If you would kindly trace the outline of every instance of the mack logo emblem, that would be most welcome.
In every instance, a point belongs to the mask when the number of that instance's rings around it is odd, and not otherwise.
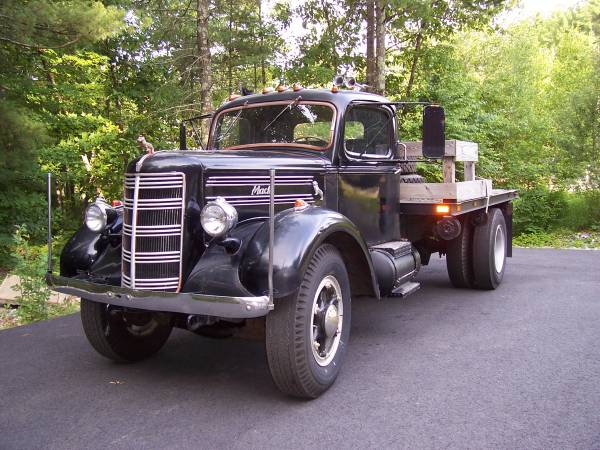
[[[254,185],[251,194],[252,196],[259,195],[270,195],[270,186],[268,186]]]

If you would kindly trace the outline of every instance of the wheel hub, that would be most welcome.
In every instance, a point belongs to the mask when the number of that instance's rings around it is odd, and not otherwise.
[[[332,304],[327,309],[325,316],[325,321],[324,326],[326,334],[329,337],[334,336],[337,331],[339,323],[339,316],[338,311],[336,306]]]
[[[494,238],[494,258],[495,268],[498,273],[502,271],[504,264],[505,260],[506,246],[506,242],[504,234],[502,227],[498,226],[495,233]]]
[[[310,332],[311,332],[311,344],[313,356],[318,364],[322,366],[326,366],[332,361],[336,354],[340,341],[343,322],[343,302],[341,288],[339,283],[333,275],[327,275],[321,282],[316,291],[314,298]]]

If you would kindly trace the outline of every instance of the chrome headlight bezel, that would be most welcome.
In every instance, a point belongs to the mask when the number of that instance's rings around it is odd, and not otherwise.
[[[94,202],[86,208],[84,222],[88,229],[93,232],[99,233],[105,230],[109,221],[109,216],[112,209],[102,198],[97,198]]]
[[[208,202],[202,209],[200,217],[202,228],[207,234],[214,238],[225,236],[228,232],[236,226],[238,218],[237,210],[222,197],[218,197],[213,201]]]

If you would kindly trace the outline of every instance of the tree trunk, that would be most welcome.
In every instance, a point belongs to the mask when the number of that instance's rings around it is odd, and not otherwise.
[[[259,27],[260,33],[260,59],[261,77],[261,81],[263,88],[266,84],[266,73],[265,62],[264,39],[264,25],[262,15],[262,0],[258,0],[258,10],[260,29]],[[255,92],[259,92],[256,88]]]
[[[227,64],[228,90],[231,95],[233,92],[233,29],[233,6],[231,0],[229,3],[229,12],[228,29],[229,37],[228,35]]]
[[[385,69],[386,71],[385,62],[386,57],[385,40],[385,6],[386,2],[383,0],[377,0],[376,7],[376,25],[375,29],[376,47],[376,56],[375,75],[374,92],[383,96],[385,92]]]
[[[416,70],[420,54],[421,47],[423,38],[423,34],[422,31],[423,27],[422,26],[415,39],[415,45],[413,57],[411,65],[411,69],[405,97],[408,101],[411,95],[414,82],[416,74]]]
[[[367,22],[366,45],[366,83],[371,91],[375,84],[375,0],[366,0],[366,18]]]
[[[197,38],[197,70],[199,85],[199,97],[201,114],[203,114],[212,110],[211,91],[211,61],[209,35],[208,31],[209,11],[209,0],[197,0],[197,20],[196,24]],[[203,138],[207,133],[206,121],[202,121],[202,132]]]

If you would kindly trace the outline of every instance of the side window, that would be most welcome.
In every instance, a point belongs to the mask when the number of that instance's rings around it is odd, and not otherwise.
[[[391,140],[393,129],[393,117],[390,112],[379,107],[363,106],[356,106],[349,110],[346,115],[344,133],[344,143],[347,152],[356,157],[386,158],[391,155],[392,144]]]

